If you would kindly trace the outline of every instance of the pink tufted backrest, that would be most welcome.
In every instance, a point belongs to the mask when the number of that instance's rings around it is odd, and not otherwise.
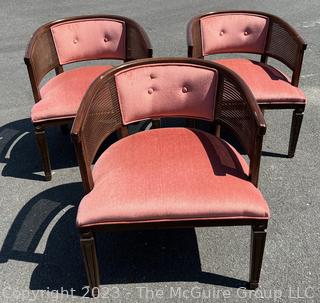
[[[125,23],[121,20],[96,18],[94,19],[85,19],[63,22],[52,26],[51,29],[60,64],[65,64],[83,60],[102,59],[125,59],[126,55],[125,42]]]
[[[177,117],[181,116],[209,120],[213,120],[214,108],[218,79],[218,72],[214,69],[181,63],[160,63],[158,64],[149,64],[132,68],[127,70],[118,72],[115,77],[123,123],[127,124],[138,121],[151,118],[168,117],[172,116]]]
[[[239,13],[223,13],[221,14],[211,15],[203,17],[200,20],[202,47],[202,54],[203,56],[211,54],[227,52],[244,52],[263,53],[265,47],[269,22],[268,18],[264,16],[251,14]]]

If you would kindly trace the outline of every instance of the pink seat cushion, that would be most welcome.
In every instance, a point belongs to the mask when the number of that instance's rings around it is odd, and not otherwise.
[[[112,68],[112,66],[89,66],[77,68],[72,70],[66,71],[51,79],[41,88],[40,92],[42,99],[33,106],[31,113],[31,118],[33,122],[38,122],[51,119],[71,118],[75,116],[84,95],[91,83],[102,73],[107,70]]]
[[[245,161],[237,151],[223,140],[203,132],[184,128],[165,128],[141,132],[125,138],[115,143],[100,156],[93,169],[94,189],[84,197],[79,206],[77,218],[77,226],[84,226],[106,224],[199,219],[243,218],[252,218],[265,219],[269,218],[269,210],[267,204],[259,190],[248,180],[248,167]]]
[[[215,60],[215,62],[219,63],[231,69],[241,76],[248,85],[253,93],[259,104],[282,104],[294,102],[304,104],[306,100],[305,96],[300,89],[292,85],[286,76],[276,69],[268,65],[258,62],[246,59],[238,58],[233,59],[225,59]]]

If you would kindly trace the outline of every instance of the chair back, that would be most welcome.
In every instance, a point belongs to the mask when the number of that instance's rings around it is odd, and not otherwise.
[[[61,65],[79,61],[97,59],[119,59],[124,60],[126,57],[125,45],[126,37],[125,22],[121,20],[104,18],[92,18],[90,19],[85,19],[71,20],[55,24],[50,27],[59,61]]]
[[[91,166],[99,148],[108,136],[115,131],[122,130],[122,134],[127,134],[127,125],[139,121],[156,119],[168,117],[184,117],[211,121],[226,126],[236,135],[252,162],[253,182],[256,182],[261,150],[262,137],[265,132],[265,123],[261,112],[251,92],[243,81],[232,71],[221,65],[204,60],[183,58],[157,58],[138,60],[124,64],[106,72],[96,79],[87,92],[83,99],[74,122],[71,133],[75,144],[81,173],[86,192],[90,191],[93,187]]]
[[[144,58],[152,57],[152,47],[146,33],[142,27],[134,21],[126,17],[111,15],[87,15],[67,18],[51,22],[43,25],[35,31],[28,45],[24,59],[27,66],[34,96],[35,102],[39,101],[41,98],[39,85],[44,76],[52,70],[55,70],[57,74],[63,72],[63,65],[75,62],[82,61],[102,59],[114,59],[128,61]]]
[[[267,63],[268,56],[278,60],[289,68],[292,72],[291,84],[298,86],[301,70],[304,52],[307,46],[302,38],[291,25],[279,17],[268,13],[251,11],[222,11],[220,12],[212,12],[193,17],[188,24],[187,31],[188,57],[199,58],[203,59],[205,56],[217,54],[230,53],[251,53],[261,55],[261,62]]]
[[[207,67],[201,67],[188,63],[181,63],[170,62],[155,64],[155,63],[138,66],[123,70],[115,73],[115,80],[122,117],[122,120],[125,125],[142,120],[166,117],[185,117],[194,118],[212,121],[214,116],[214,107],[216,96],[218,77],[218,73],[216,69]]]
[[[269,21],[268,17],[256,14],[242,13],[231,13],[223,14],[219,14],[211,15],[200,18],[202,48],[202,56],[220,53],[232,53],[236,52],[255,53],[261,54],[264,52],[268,30]]]

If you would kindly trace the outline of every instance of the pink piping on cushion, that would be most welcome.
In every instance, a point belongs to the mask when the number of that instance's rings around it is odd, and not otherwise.
[[[126,55],[125,40],[126,31],[124,22],[119,20],[96,18],[98,19],[87,19],[63,22],[52,26],[51,30],[58,56],[60,64],[65,64],[84,60],[103,59],[125,59]]]
[[[196,66],[191,64],[164,63],[162,64],[153,64],[135,67],[127,70],[118,72],[115,77],[123,123],[127,124],[147,119],[156,118],[167,116],[177,117],[181,116],[186,117],[198,118],[212,121],[213,119],[217,85],[218,81],[218,72],[214,69]]]
[[[265,47],[269,23],[269,19],[264,16],[251,14],[237,13],[230,13],[226,14],[221,14],[206,16],[200,19],[202,47],[202,53],[204,56],[217,53],[230,52],[246,52],[263,53]]]

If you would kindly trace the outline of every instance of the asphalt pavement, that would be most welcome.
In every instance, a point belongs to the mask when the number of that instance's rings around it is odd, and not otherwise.
[[[132,18],[144,27],[151,40],[155,56],[186,56],[186,26],[191,17],[202,12],[231,9],[246,9],[270,12],[283,18],[296,28],[308,44],[304,61],[300,86],[306,94],[308,101],[295,157],[291,159],[286,158],[291,117],[291,111],[286,110],[266,112],[267,132],[264,143],[260,177],[260,188],[270,206],[272,215],[269,225],[260,286],[256,292],[242,290],[248,278],[249,246],[250,236],[248,227],[204,228],[181,230],[113,233],[98,236],[98,250],[103,284],[98,302],[320,302],[320,189],[319,116],[320,24],[320,2],[316,0],[285,1],[281,0],[204,1],[200,0],[152,1],[143,0],[129,1],[96,1],[79,0],[59,1],[37,0],[33,1],[1,0],[0,5],[0,245],[0,302],[76,302],[89,301],[86,285],[86,281],[75,224],[76,208],[83,194],[80,176],[71,141],[56,128],[49,129],[48,136],[52,165],[54,174],[51,182],[42,181],[42,169],[30,119],[30,111],[33,99],[26,68],[23,61],[25,48],[32,33],[41,25],[49,21],[69,16],[99,13],[123,15]]]

